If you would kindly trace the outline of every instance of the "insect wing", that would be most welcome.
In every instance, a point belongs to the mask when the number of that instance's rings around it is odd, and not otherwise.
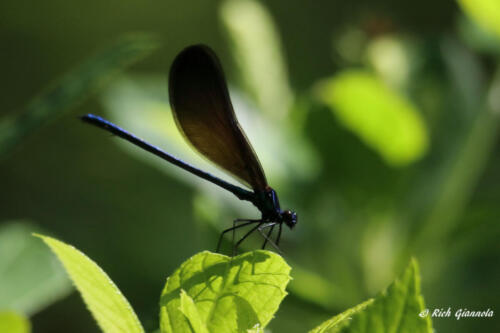
[[[179,129],[198,152],[245,184],[255,189],[264,190],[267,185],[265,175],[258,159],[236,118],[230,99],[222,68],[214,52],[206,46],[196,45],[185,49],[176,57],[170,71],[169,80],[169,88],[170,102],[176,123]]]

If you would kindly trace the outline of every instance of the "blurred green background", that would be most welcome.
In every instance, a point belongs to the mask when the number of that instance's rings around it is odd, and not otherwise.
[[[76,119],[88,112],[99,114],[187,161],[221,175],[188,147],[179,135],[169,111],[166,74],[175,55],[189,44],[203,43],[212,47],[222,60],[236,112],[265,169],[270,184],[278,191],[283,208],[296,209],[300,222],[293,231],[285,229],[281,245],[294,276],[287,297],[269,327],[272,332],[303,332],[384,289],[414,255],[421,264],[423,292],[427,307],[476,310],[499,309],[500,142],[497,134],[500,111],[500,5],[496,0],[424,1],[267,1],[75,1],[50,0],[39,2],[20,0],[0,3],[1,64],[0,148],[0,309],[11,309],[29,316],[34,332],[95,332],[99,329],[51,256],[30,231],[48,233],[82,250],[108,273],[132,304],[148,332],[158,328],[158,300],[166,278],[183,260],[204,249],[214,250],[218,235],[236,217],[258,217],[258,212],[230,195]],[[436,332],[493,332],[499,325],[495,318],[434,318]],[[258,238],[245,244],[249,250],[260,245]]]

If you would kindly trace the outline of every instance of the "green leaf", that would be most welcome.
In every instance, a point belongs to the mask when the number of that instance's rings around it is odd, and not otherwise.
[[[25,317],[15,312],[9,311],[2,311],[0,314],[0,332],[13,333],[27,333],[31,332],[31,326],[29,320]]]
[[[500,1],[496,0],[457,0],[463,11],[471,18],[476,22],[484,29],[489,32],[493,33],[500,38]]]
[[[340,332],[340,328],[347,327],[352,317],[357,313],[363,310],[369,305],[373,303],[374,299],[370,299],[354,307],[349,309],[334,317],[324,322],[319,326],[309,332],[312,333],[327,333]]]
[[[81,252],[73,247],[55,239],[45,236],[37,235],[48,245],[57,256],[62,263],[81,295],[85,303],[103,332],[109,333],[120,332],[144,332],[144,331],[136,315],[128,302],[117,287],[107,275],[100,267]]]
[[[193,300],[185,291],[181,289],[180,300],[180,305],[179,309],[189,321],[190,325],[194,333],[208,333],[208,330],[203,322],[203,321]]]
[[[188,332],[246,332],[253,329],[265,327],[272,318],[286,294],[285,288],[290,280],[290,268],[282,258],[273,252],[259,250],[245,253],[239,256],[231,258],[223,255],[211,253],[207,251],[197,254],[185,262],[167,280],[160,302],[160,327],[162,333],[173,332],[177,333]]]
[[[3,155],[36,129],[54,119],[63,112],[74,106],[100,89],[109,81],[112,76],[148,54],[157,47],[157,43],[150,35],[133,35],[122,38],[109,48],[86,61],[67,74],[43,93],[34,99],[19,113],[9,118],[3,119],[0,123],[0,156]]]
[[[261,327],[259,327],[261,326],[257,324],[252,328],[247,330],[247,333],[265,333],[266,331]]]
[[[341,123],[357,135],[370,147],[380,154],[387,163],[394,166],[405,166],[421,158],[428,149],[428,135],[426,127],[419,111],[407,100],[402,96],[391,90],[377,77],[367,72],[360,70],[349,70],[339,74],[333,78],[325,81],[318,87],[319,98],[330,107]]]
[[[71,292],[72,286],[61,265],[46,246],[31,236],[32,232],[39,231],[39,227],[27,222],[8,222],[0,227],[0,309],[9,309],[28,315],[34,314]]]
[[[335,333],[339,332],[348,333],[375,333],[379,332],[386,333],[394,332],[417,333],[429,333],[433,332],[430,317],[420,315],[425,309],[423,298],[420,293],[420,279],[417,262],[413,259],[408,267],[402,275],[391,284],[388,288],[373,299],[367,301],[342,313],[323,323],[309,333]]]
[[[283,55],[281,41],[273,20],[269,12],[260,2],[251,0],[229,0],[222,3],[220,14],[222,22],[231,41],[230,45],[242,79],[246,87],[261,110],[275,118],[285,118],[289,111],[293,99],[293,95],[289,83],[288,75]]]

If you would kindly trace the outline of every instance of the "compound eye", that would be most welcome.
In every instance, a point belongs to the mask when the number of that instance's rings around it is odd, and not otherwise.
[[[285,210],[284,212],[283,210],[283,220],[289,227],[293,227],[293,226],[296,222],[296,213],[289,210]]]

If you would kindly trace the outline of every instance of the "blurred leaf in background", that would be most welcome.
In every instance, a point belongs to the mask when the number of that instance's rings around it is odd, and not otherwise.
[[[30,222],[23,221],[3,222],[0,228],[0,309],[13,310],[24,315],[31,316],[60,299],[68,295],[73,289],[70,282],[61,266],[46,247],[30,235],[34,232],[41,229]]]
[[[39,127],[53,120],[63,112],[81,102],[92,94],[98,91],[108,82],[112,76],[150,53],[158,46],[158,42],[150,35],[131,35],[120,39],[110,47],[91,58],[67,74],[24,107],[20,112],[5,119],[0,119],[0,156],[9,151],[25,137]]]
[[[483,28],[477,23],[469,16],[462,15],[458,21],[457,29],[461,37],[467,45],[471,47],[473,50],[482,54],[489,55],[498,56],[500,53],[500,47],[499,38],[497,34],[492,31]]]
[[[260,110],[276,121],[287,121],[293,99],[293,95],[289,84],[288,75],[282,49],[280,38],[273,20],[266,8],[257,1],[251,0],[231,0],[223,2],[220,8],[221,20],[228,36],[233,57],[237,64],[241,79],[246,89]]]
[[[0,311],[0,332],[11,333],[27,333],[31,332],[31,326],[29,320],[24,316],[12,311]]]
[[[481,65],[478,58],[468,50],[449,40],[445,40],[442,45],[443,62],[447,67],[447,74],[450,78],[452,93],[454,97],[453,107],[443,110],[442,123],[442,128],[451,127],[445,132],[435,134],[436,142],[430,161],[434,161],[439,158],[439,163],[434,162],[432,166],[434,175],[433,182],[429,185],[421,184],[427,187],[426,191],[435,191],[429,196],[421,196],[426,201],[427,215],[419,226],[419,231],[414,233],[414,240],[419,243],[416,247],[425,247],[428,254],[432,256],[432,246],[441,247],[440,241],[447,238],[457,226],[459,219],[466,207],[489,158],[498,134],[498,123],[500,119],[498,113],[494,111],[488,103],[488,90],[485,70]],[[426,172],[428,178],[430,173],[427,168],[422,168],[422,172]],[[493,87],[497,85],[496,80],[492,80]],[[435,264],[439,262],[434,256]]]
[[[393,34],[385,34],[367,41],[364,56],[366,65],[371,67],[378,78],[386,84],[395,93],[405,96],[411,88],[412,83],[411,81],[420,70],[424,61],[422,51],[421,41],[412,37]],[[422,110],[417,110],[422,114]]]
[[[496,34],[500,40],[500,3],[496,0],[458,0],[458,2],[462,8],[469,16],[475,20],[485,29]]]
[[[368,146],[377,151],[386,162],[393,166],[404,166],[421,158],[427,150],[429,140],[425,124],[418,110],[406,99],[391,90],[382,82],[370,73],[357,70],[352,70],[338,74],[332,79],[323,83],[318,89],[320,98],[328,105],[336,115],[341,123],[360,137]]]

